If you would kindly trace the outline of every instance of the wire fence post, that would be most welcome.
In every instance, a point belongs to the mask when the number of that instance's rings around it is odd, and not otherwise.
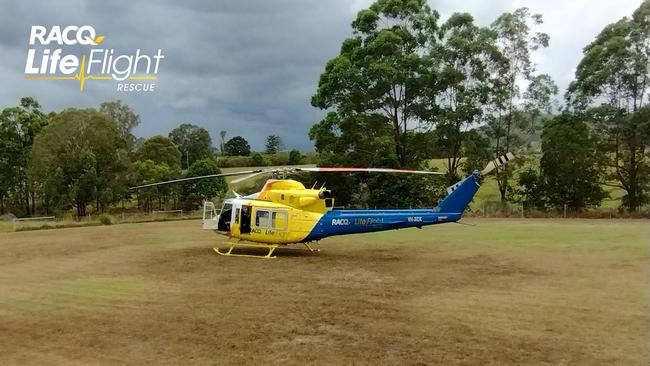
[[[563,218],[566,218],[567,216],[567,204],[564,204],[563,209],[564,207],[563,214]]]

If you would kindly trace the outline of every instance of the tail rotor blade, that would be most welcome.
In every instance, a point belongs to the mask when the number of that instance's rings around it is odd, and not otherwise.
[[[513,155],[510,151],[504,155],[501,156],[496,159],[489,162],[486,166],[481,172],[481,175],[485,175],[489,173],[495,169],[506,164],[515,158],[514,153]]]

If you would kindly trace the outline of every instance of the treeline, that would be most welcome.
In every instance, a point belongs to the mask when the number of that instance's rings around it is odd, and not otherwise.
[[[342,42],[340,54],[326,64],[311,104],[328,112],[308,133],[318,152],[318,165],[427,168],[432,158],[444,158],[448,175],[442,178],[388,175],[305,175],[298,178],[310,185],[324,181],[336,193],[337,204],[358,207],[433,207],[445,193],[444,188],[472,170],[483,168],[487,162],[511,150],[521,158],[495,172],[501,202],[518,201],[535,208],[569,207],[578,210],[599,205],[608,194],[605,187],[612,186],[624,192],[620,205],[633,212],[648,204],[650,125],[650,0],[645,0],[633,14],[605,27],[583,50],[584,54],[564,98],[558,98],[558,89],[549,75],[538,73],[530,56],[548,46],[550,37],[538,29],[544,19],[524,8],[502,14],[488,26],[478,26],[470,14],[457,13],[444,20],[422,0],[406,1],[380,0],[358,14],[352,25],[353,35]],[[23,98],[19,106],[4,109],[0,115],[0,213],[10,211],[20,216],[73,210],[82,217],[88,209],[100,212],[112,207],[134,205],[145,210],[167,207],[195,208],[204,199],[223,195],[227,188],[224,179],[207,180],[132,192],[129,186],[220,172],[220,167],[292,164],[312,162],[297,151],[279,154],[283,142],[276,134],[267,138],[264,154],[251,152],[249,143],[240,135],[227,139],[223,130],[216,150],[208,131],[192,124],[182,124],[167,135],[136,140],[131,131],[141,122],[136,112],[120,102],[104,102],[96,109],[72,109],[46,114],[34,98]]]
[[[119,101],[102,103],[97,109],[67,109],[61,112],[45,114],[36,100],[30,97],[21,98],[20,106],[5,108],[0,114],[0,215],[9,212],[19,216],[42,214],[56,214],[73,209],[77,216],[85,216],[89,209],[95,212],[104,212],[113,207],[129,208],[133,206],[145,210],[172,208],[196,209],[203,200],[223,196],[228,189],[224,179],[205,180],[132,191],[128,187],[175,179],[221,173],[219,166],[231,166],[238,163],[265,165],[269,162],[281,164],[298,164],[304,159],[297,149],[285,154],[280,154],[281,139],[276,135],[268,137],[264,156],[256,152],[251,158],[250,146],[244,138],[237,136],[225,142],[226,131],[222,131],[220,148],[215,150],[209,131],[192,124],[184,123],[171,131],[168,136],[157,135],[147,139],[134,137],[132,131],[141,121],[133,109]],[[276,158],[278,154],[287,158]]]
[[[645,0],[633,14],[605,27],[595,40],[584,48],[584,56],[562,102],[557,100],[558,88],[549,75],[538,73],[531,56],[549,45],[549,36],[538,30],[544,19],[524,8],[502,14],[488,26],[478,26],[469,13],[456,13],[444,20],[422,0],[406,1],[379,0],[358,14],[352,25],[353,35],[342,42],[340,54],[327,63],[311,105],[329,111],[309,132],[323,164],[426,168],[429,157],[444,157],[448,173],[446,184],[453,184],[464,174],[509,151],[521,156],[531,156],[541,150],[541,159],[520,159],[517,163],[497,170],[496,179],[502,202],[517,200],[536,207],[554,207],[566,205],[575,209],[598,206],[607,195],[603,185],[611,185],[624,190],[621,205],[633,211],[648,203],[650,124],[649,88],[650,32],[650,1]],[[427,198],[435,182],[407,184],[394,177],[340,178],[330,183],[356,192],[343,199],[356,206],[407,206],[413,204],[435,204],[436,198]],[[388,200],[387,185],[395,185],[395,198]],[[520,173],[522,165],[533,167]]]

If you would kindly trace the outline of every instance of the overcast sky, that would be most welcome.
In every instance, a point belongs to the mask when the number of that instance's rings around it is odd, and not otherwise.
[[[359,10],[368,6],[373,1],[327,0],[185,1],[110,1],[70,0],[64,1],[0,0],[0,108],[16,105],[21,96],[35,96],[47,111],[58,111],[67,107],[96,107],[103,101],[120,99],[130,105],[140,114],[142,122],[135,132],[137,136],[165,135],[181,122],[191,122],[209,130],[216,146],[220,130],[228,130],[228,137],[241,135],[248,139],[254,149],[262,149],[266,135],[279,134],[288,149],[314,150],[306,134],[324,113],[309,104],[326,61],[337,54],[342,40],[351,34],[350,24]],[[139,48],[152,53],[161,48],[166,58],[161,62],[155,93],[118,92],[114,81],[88,81],[82,93],[75,81],[43,81],[23,80],[31,25],[86,25],[94,26],[98,34],[107,36],[102,47],[130,53]],[[572,78],[582,50],[604,26],[632,13],[640,4],[640,0],[573,0],[519,1],[444,0],[430,2],[431,7],[439,11],[443,21],[454,11],[470,12],[479,24],[487,25],[503,12],[526,6],[533,12],[542,14],[545,22],[541,29],[550,35],[550,46],[535,55],[539,72],[549,73],[563,90]]]

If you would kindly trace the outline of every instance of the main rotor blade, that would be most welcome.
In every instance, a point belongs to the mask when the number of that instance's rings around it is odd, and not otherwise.
[[[207,175],[203,176],[191,177],[178,179],[167,181],[159,182],[137,186],[128,188],[132,190],[168,184],[195,180],[211,178],[222,177],[228,176],[249,175],[255,173],[264,172],[261,170],[249,170],[247,171],[243,171],[227,173]]]
[[[447,174],[443,172],[431,171],[423,171],[404,169],[373,168],[360,168],[338,167],[315,167],[313,168],[296,168],[295,171],[322,172],[360,172],[383,173],[402,173],[421,174],[442,175]]]
[[[273,172],[269,170],[263,170],[265,171],[260,171],[243,177],[235,179],[230,182],[231,184],[235,184],[249,179],[263,174],[269,174]]]
[[[510,161],[514,159],[515,159],[515,155],[510,152],[509,152],[504,155],[501,156],[496,159],[489,162],[486,166],[480,173],[481,175],[485,175],[489,173],[496,168],[506,164]]]

